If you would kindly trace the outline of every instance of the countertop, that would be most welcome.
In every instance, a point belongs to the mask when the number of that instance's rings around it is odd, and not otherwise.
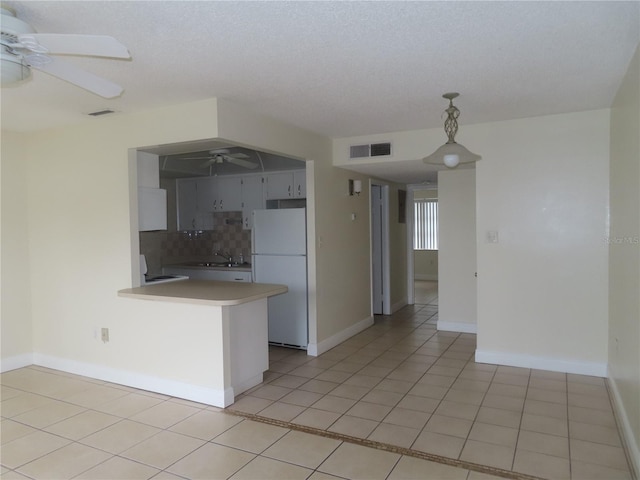
[[[283,285],[255,283],[215,281],[211,280],[189,280],[178,281],[124,289],[117,292],[119,296],[139,299],[219,306],[229,306],[238,305],[288,292],[287,286]]]

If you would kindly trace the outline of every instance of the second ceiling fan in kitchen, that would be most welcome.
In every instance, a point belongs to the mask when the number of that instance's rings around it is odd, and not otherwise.
[[[230,153],[230,149],[215,149],[209,151],[207,156],[193,157],[185,157],[184,160],[206,160],[201,166],[206,167],[226,162],[249,169],[254,169],[259,167],[259,164],[246,160],[251,157],[244,153]]]

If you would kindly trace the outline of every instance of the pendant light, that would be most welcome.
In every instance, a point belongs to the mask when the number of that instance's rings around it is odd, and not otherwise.
[[[472,163],[481,159],[481,156],[471,152],[462,145],[455,142],[455,136],[458,130],[458,124],[457,119],[460,113],[459,109],[453,105],[453,99],[459,96],[459,93],[446,93],[442,96],[449,101],[449,107],[444,111],[448,114],[444,124],[444,130],[448,137],[448,141],[433,153],[422,160],[426,163],[434,165],[445,166],[449,168],[454,168],[461,164]]]

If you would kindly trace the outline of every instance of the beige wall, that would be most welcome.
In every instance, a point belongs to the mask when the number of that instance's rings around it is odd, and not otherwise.
[[[615,400],[619,407],[622,426],[626,433],[630,452],[637,472],[640,472],[640,236],[640,46],[630,65],[626,76],[615,98],[611,114],[610,213],[609,255],[609,372]]]
[[[458,136],[460,142],[483,157],[476,167],[478,262],[478,349],[494,362],[507,364],[526,363],[536,367],[604,374],[607,360],[607,246],[603,239],[607,232],[609,141],[609,109],[577,113],[462,126]],[[355,166],[359,163],[415,161],[442,144],[442,129],[430,129],[334,139],[334,165]],[[390,140],[393,144],[393,158],[354,160],[347,159],[349,145]],[[499,244],[488,244],[484,241],[487,230],[499,231]]]
[[[83,124],[26,135],[22,143],[20,136],[2,133],[3,172],[17,173],[12,185],[3,188],[3,198],[11,195],[11,202],[3,202],[3,227],[15,227],[11,237],[3,230],[3,255],[8,248],[21,262],[3,263],[2,276],[17,278],[15,301],[5,302],[7,290],[3,291],[3,343],[3,368],[22,353],[36,356],[39,361],[86,374],[124,370],[146,378],[176,382],[206,383],[206,379],[149,360],[165,353],[168,330],[151,326],[154,321],[160,326],[177,320],[171,309],[154,309],[153,319],[139,317],[153,309],[130,300],[118,298],[116,292],[136,281],[138,247],[137,216],[135,208],[130,216],[137,189],[131,149],[211,138],[219,138],[308,160],[309,237],[311,344],[324,348],[341,335],[351,334],[371,320],[369,258],[362,246],[369,244],[368,177],[362,177],[365,192],[352,198],[347,191],[349,172],[332,166],[330,140],[253,113],[227,102],[214,99],[147,112],[91,119]],[[95,336],[98,328],[110,328],[111,341],[105,345]],[[178,343],[172,353],[178,356],[189,345]],[[351,221],[351,212],[357,213],[357,221]]]
[[[1,327],[1,347],[3,363],[2,368],[14,368],[12,362],[4,359],[15,358],[18,366],[25,361],[30,362],[33,346],[31,315],[30,276],[30,259],[28,246],[29,230],[26,211],[28,188],[27,172],[26,139],[23,135],[3,132],[1,142],[0,169],[0,202],[2,223],[0,229],[0,272],[1,309],[0,313]]]
[[[439,237],[439,249],[440,271],[438,289],[438,329],[443,330],[476,333],[477,318],[476,257],[476,180],[475,169],[459,169],[438,171]]]
[[[605,376],[607,355],[608,270],[606,237],[608,222],[609,110],[594,111],[527,119],[482,126],[471,132],[473,139],[467,142],[484,155],[476,170],[478,261],[478,348],[476,358],[483,361]],[[487,242],[488,231],[498,232],[498,243]]]
[[[414,250],[414,279],[419,280],[426,280],[437,281],[439,268],[438,257],[438,250]]]

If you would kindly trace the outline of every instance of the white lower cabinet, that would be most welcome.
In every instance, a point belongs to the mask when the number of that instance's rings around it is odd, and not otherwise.
[[[176,266],[174,267],[163,267],[163,274],[168,275],[186,275],[191,279],[224,281],[237,282],[252,282],[251,272],[238,270],[231,268],[227,270],[219,270],[203,268],[192,268]]]

